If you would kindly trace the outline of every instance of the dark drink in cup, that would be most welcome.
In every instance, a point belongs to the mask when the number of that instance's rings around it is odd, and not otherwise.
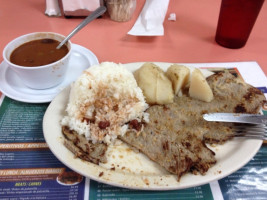
[[[216,35],[215,39],[217,43],[225,47],[232,48],[239,48],[243,47],[246,43],[253,27],[262,6],[265,0],[222,0],[220,13],[218,23]]]

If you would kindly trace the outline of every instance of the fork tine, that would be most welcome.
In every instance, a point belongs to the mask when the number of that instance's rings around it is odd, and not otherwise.
[[[235,135],[235,137],[245,138],[252,139],[266,140],[267,140],[267,137],[262,136],[258,136],[254,135],[253,136],[249,135]]]
[[[257,129],[258,128],[267,130],[267,126],[263,124],[256,124],[242,123],[243,124],[239,123],[234,123],[234,127],[241,127],[252,128],[256,128]]]
[[[245,124],[244,124],[234,124],[234,126],[232,128],[234,132],[234,136],[237,137],[243,137],[252,139],[256,139],[267,140],[267,127],[264,125]]]
[[[266,134],[266,133],[263,129],[263,131],[258,130],[254,130],[244,129],[243,130],[239,129],[232,129],[234,130],[236,134],[241,134],[239,135],[246,134],[257,135],[261,135],[265,136]]]

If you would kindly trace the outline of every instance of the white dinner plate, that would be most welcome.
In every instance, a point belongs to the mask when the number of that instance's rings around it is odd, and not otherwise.
[[[44,103],[49,102],[68,85],[76,79],[82,72],[84,70],[91,66],[99,63],[97,57],[89,50],[79,45],[73,44],[72,53],[70,60],[69,67],[66,73],[66,76],[63,82],[57,86],[52,88],[42,90],[32,89],[25,86],[16,73],[11,70],[8,66],[8,64],[3,61],[0,65],[0,91],[7,96],[13,99],[24,102],[33,103]]]
[[[216,158],[217,162],[214,166],[210,168],[206,175],[195,175],[188,173],[181,178],[179,182],[177,181],[177,177],[169,173],[157,164],[153,162],[141,153],[138,153],[130,149],[128,146],[121,142],[109,147],[107,153],[108,163],[99,165],[94,164],[80,159],[74,156],[63,144],[63,140],[64,136],[62,135],[60,122],[64,115],[70,89],[69,87],[64,90],[51,102],[44,116],[43,125],[43,130],[45,139],[49,147],[53,153],[60,161],[73,170],[91,179],[104,183],[116,186],[135,189],[150,190],[167,190],[182,189],[206,184],[212,181],[220,179],[238,170],[253,158],[261,146],[262,141],[256,140],[237,138],[227,142],[223,145],[218,145],[210,147],[216,154]],[[141,63],[124,64],[131,72],[141,66]],[[155,63],[165,69],[171,64],[169,63]]]

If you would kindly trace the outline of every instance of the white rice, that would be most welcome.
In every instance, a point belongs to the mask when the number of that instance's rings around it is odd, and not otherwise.
[[[128,129],[128,122],[135,119],[148,122],[149,118],[148,114],[144,112],[148,107],[141,90],[137,84],[132,73],[123,67],[123,65],[109,62],[104,62],[99,65],[93,66],[89,68],[72,84],[68,104],[66,109],[67,115],[62,120],[62,125],[67,126],[72,130],[76,131],[78,134],[85,135],[85,137],[93,142],[102,142],[109,143],[115,140],[118,135],[123,135]],[[103,129],[99,128],[99,123],[104,121],[105,122],[109,122],[109,126]]]

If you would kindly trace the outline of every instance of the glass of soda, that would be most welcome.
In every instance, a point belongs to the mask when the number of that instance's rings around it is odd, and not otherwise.
[[[217,28],[215,39],[217,43],[224,47],[236,49],[245,46],[259,13],[264,2],[264,0],[222,0]]]

